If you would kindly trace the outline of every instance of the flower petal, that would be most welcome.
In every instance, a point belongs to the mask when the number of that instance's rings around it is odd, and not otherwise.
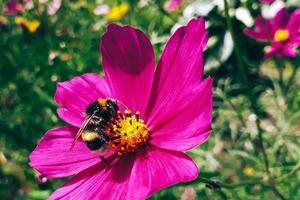
[[[96,74],[89,73],[81,76],[76,77],[69,81],[62,82],[57,84],[57,89],[55,95],[55,100],[62,108],[58,109],[58,114],[62,119],[71,124],[75,126],[80,127],[83,121],[85,116],[83,114],[88,105],[94,101],[98,98],[105,98],[110,96],[110,91],[108,86],[105,80],[100,76]]]
[[[179,10],[180,6],[183,2],[183,0],[168,0],[165,4],[164,8],[166,9],[164,10],[171,12],[177,10]]]
[[[285,56],[293,58],[297,57],[297,50],[296,52],[295,48],[291,47],[288,45],[284,45],[282,50],[282,54]]]
[[[300,9],[295,10],[293,13],[292,13],[289,21],[287,27],[290,31],[291,32],[296,35],[299,35],[300,23]]]
[[[153,49],[149,40],[143,32],[134,28],[127,26],[122,27],[115,24],[110,24],[107,29],[107,31],[102,37],[100,46],[103,59],[103,65],[106,77],[112,91],[113,97],[121,101],[134,112],[140,110],[142,117],[147,104],[152,84],[154,73],[155,61]]]
[[[244,30],[244,33],[250,37],[259,41],[270,41],[273,39],[274,33],[272,26],[270,21],[265,19],[261,17],[257,17],[255,20],[255,25],[254,30],[252,30],[248,28]]]
[[[290,42],[293,46],[293,43],[296,47],[300,46],[300,33],[299,36],[296,36],[290,40]]]
[[[204,142],[209,137],[211,129],[212,113],[213,102],[212,87],[212,78],[207,78],[194,90],[190,93],[186,93],[185,100],[183,100],[181,104],[175,105],[171,110],[174,112],[169,115],[176,117],[170,118],[169,117],[167,121],[163,121],[163,119],[158,119],[159,123],[154,123],[151,129],[152,133],[150,143],[161,148],[173,150],[183,151],[187,151]],[[174,114],[182,107],[180,114]]]
[[[175,184],[181,181],[190,181],[196,178],[198,174],[198,168],[195,164],[189,157],[182,153],[164,150],[160,150],[156,148],[153,148],[145,152],[140,152],[137,157],[135,154],[125,155],[108,167],[106,168],[104,164],[100,163],[82,172],[77,175],[62,187],[54,192],[49,198],[50,200],[59,199],[85,199],[89,200],[96,199],[102,199],[111,200],[118,199],[129,200],[133,199],[138,200],[143,199],[157,191],[173,184]]]
[[[287,9],[285,8],[283,8],[279,10],[276,15],[272,21],[272,22],[274,26],[275,30],[279,29],[283,28],[282,29],[286,27],[289,21],[290,15]]]
[[[114,162],[110,166],[106,167],[104,163],[99,163],[80,173],[73,178],[62,187],[55,191],[49,198],[49,200],[60,199],[83,199],[87,200],[100,199],[112,200],[119,199],[130,199],[126,197],[129,189],[128,184],[132,167],[136,156],[128,155],[122,157]]]
[[[100,162],[99,155],[90,151],[86,146],[84,142],[80,140],[76,141],[76,142],[73,148],[71,148],[75,134],[77,133],[78,129],[73,127],[63,127],[61,128],[53,129],[47,132],[41,140],[39,144],[36,148],[30,155],[30,165],[42,174],[47,177],[51,177],[55,178],[68,176],[79,172],[99,162]]]
[[[199,19],[194,19],[189,22],[187,26],[179,28],[169,40],[165,48],[155,73],[155,78],[153,84],[152,92],[147,111],[151,115],[147,121],[152,122],[160,112],[166,112],[170,111],[169,107],[171,107],[179,101],[182,91],[190,89],[198,85],[201,81],[203,73],[203,50],[207,42],[207,35],[205,29],[205,24],[203,18]]]
[[[144,154],[138,156],[134,164],[132,171],[132,175],[130,179],[130,183],[128,188],[130,188],[128,192],[131,199],[143,199],[162,189],[175,184],[179,182],[186,182],[194,180],[199,175],[199,170],[197,166],[193,160],[183,153],[180,152],[163,150],[155,148],[151,148]]]
[[[281,46],[276,43],[273,43],[272,45],[268,47],[265,53],[264,59],[268,59],[272,57],[272,56],[276,56],[280,55],[280,52]]]

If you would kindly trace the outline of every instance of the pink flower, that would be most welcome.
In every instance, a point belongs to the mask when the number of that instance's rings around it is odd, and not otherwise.
[[[257,17],[255,20],[255,27],[254,31],[248,28],[244,30],[245,34],[259,41],[270,42],[271,46],[267,47],[265,57],[268,58],[272,56],[281,57],[285,56],[295,58],[297,54],[296,48],[300,46],[300,9],[295,10],[291,15],[288,13],[287,9],[284,8],[279,11],[273,19],[269,20],[265,19],[261,17]]]
[[[184,152],[191,150],[208,139],[211,129],[212,99],[212,78],[203,79],[203,50],[207,42],[204,19],[192,20],[185,26],[178,29],[168,42],[157,66],[155,67],[154,51],[148,39],[143,32],[132,27],[110,24],[101,39],[101,51],[105,78],[95,74],[86,74],[58,84],[54,100],[61,106],[58,110],[58,116],[71,125],[54,129],[47,132],[30,156],[30,165],[46,177],[57,178],[75,175],[72,179],[51,195],[48,199],[143,199],[164,188],[176,183],[184,181],[191,181],[197,178],[199,171],[197,165]],[[129,108],[133,113],[140,112],[139,116],[135,115],[122,115],[118,125],[114,125],[111,129],[119,131],[118,139],[121,146],[111,145],[113,154],[105,155],[105,160],[100,159],[99,153],[88,148],[81,138],[76,141],[75,145],[71,148],[74,137],[85,118],[84,114],[86,107],[99,98],[111,98],[121,102]],[[129,145],[132,149],[126,149]]]
[[[178,10],[180,6],[183,2],[183,0],[168,0],[170,1],[166,2],[165,7],[164,5],[165,10],[170,12],[173,11]]]
[[[23,0],[23,3],[19,3],[19,1],[17,0],[10,0],[5,4],[4,9],[4,14],[9,15],[19,14],[19,13],[23,12],[25,5],[30,1],[28,0]]]
[[[52,16],[56,14],[56,12],[60,9],[61,5],[61,0],[53,0],[48,6],[47,11],[48,15]]]
[[[261,3],[270,4],[274,2],[276,0],[260,0]]]
[[[107,5],[98,5],[94,10],[94,14],[97,15],[105,15],[109,13],[110,9],[111,8]]]

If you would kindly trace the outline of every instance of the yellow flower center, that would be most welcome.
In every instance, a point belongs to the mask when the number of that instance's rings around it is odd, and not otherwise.
[[[289,31],[285,29],[279,29],[275,32],[274,39],[276,42],[283,42],[289,39]]]
[[[36,31],[39,27],[41,23],[39,20],[28,20],[25,18],[21,17],[17,17],[15,18],[15,22],[17,25],[21,25],[26,27],[30,33],[32,33],[36,32]]]
[[[254,176],[255,172],[253,168],[249,166],[247,166],[243,169],[243,173],[247,176],[250,176],[248,177]]]
[[[40,21],[38,20],[34,20],[30,21],[27,21],[26,26],[29,31],[29,32],[33,33],[37,31],[36,30],[39,28],[40,24]]]
[[[111,131],[113,134],[113,139],[110,144],[112,148],[117,150],[118,151],[118,155],[120,156],[124,153],[133,152],[148,142],[148,141],[150,134],[149,130],[147,126],[143,120],[139,118],[139,111],[138,113],[137,111],[135,115],[132,115],[130,110],[126,109],[125,111],[125,115],[121,115],[121,116],[114,124],[111,129]]]
[[[129,9],[129,5],[126,3],[122,3],[118,6],[113,7],[107,15],[107,18],[113,20],[119,20],[123,18],[127,13]]]

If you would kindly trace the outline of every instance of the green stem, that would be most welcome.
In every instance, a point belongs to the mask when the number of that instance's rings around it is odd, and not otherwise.
[[[276,58],[274,60],[276,67],[278,71],[279,80],[279,84],[281,92],[281,95],[284,96],[285,96],[286,92],[284,84],[283,75],[283,73],[284,65],[282,61]]]
[[[296,76],[298,67],[300,66],[298,65],[296,65],[293,69],[292,75],[290,77],[288,81],[285,89],[286,93],[288,93],[289,88],[293,82]]]
[[[293,175],[297,172],[298,172],[299,169],[300,171],[300,161],[290,172],[279,177],[275,179],[276,182],[280,182],[289,177]]]
[[[211,185],[217,185],[222,188],[233,189],[233,188],[242,187],[246,185],[253,185],[258,184],[258,181],[256,180],[247,181],[236,183],[229,184],[221,183],[216,182],[204,177],[199,177],[197,180],[200,182],[205,183]]]
[[[286,199],[280,192],[276,187],[274,184],[270,184],[272,190],[277,197],[278,197],[282,200],[286,200]]]
[[[246,68],[243,62],[243,60],[239,50],[239,48],[236,37],[234,33],[234,32],[231,20],[229,13],[229,6],[227,0],[224,0],[225,11],[225,15],[226,23],[232,38],[234,43],[234,50],[237,61],[238,66],[240,74],[242,81],[242,82],[248,89],[248,81],[247,77]]]
[[[256,121],[256,125],[258,132],[259,142],[262,149],[263,158],[265,167],[265,170],[269,176],[270,173],[269,168],[269,163],[268,159],[264,145],[262,133],[263,133],[263,131],[260,126],[260,121],[258,118]]]
[[[227,100],[229,104],[235,112],[242,125],[246,128],[247,128],[246,122],[243,120],[243,117],[236,107],[231,101],[229,98]]]
[[[265,170],[267,174],[269,179],[268,183],[275,195],[282,200],[285,200],[285,198],[279,191],[276,187],[273,180],[272,180],[269,168],[269,162],[264,145],[262,133],[263,133],[263,131],[260,126],[260,121],[258,118],[256,121],[256,124],[258,132],[259,139],[260,145],[262,149],[263,158],[265,166]]]

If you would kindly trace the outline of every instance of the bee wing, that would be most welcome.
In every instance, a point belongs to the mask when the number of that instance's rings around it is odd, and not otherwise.
[[[70,150],[72,150],[74,146],[76,141],[78,140],[81,135],[83,130],[92,118],[93,116],[94,115],[90,116],[91,117],[85,119],[82,126],[80,128],[76,134],[73,140]]]

